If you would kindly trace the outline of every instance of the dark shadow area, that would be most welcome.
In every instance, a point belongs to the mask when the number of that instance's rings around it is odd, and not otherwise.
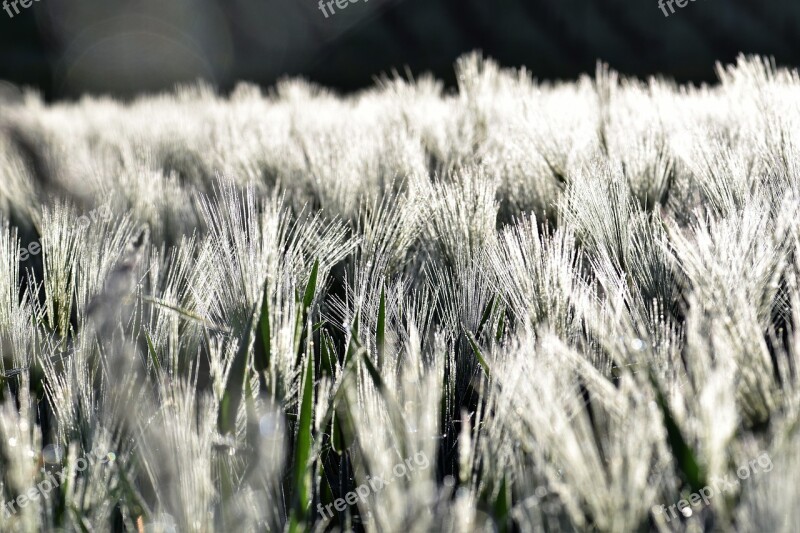
[[[318,3],[314,0],[239,0],[109,1],[24,0],[32,5],[0,11],[0,79],[37,87],[49,98],[75,97],[88,92],[125,96],[170,88],[176,83],[203,78],[225,92],[243,79],[268,87],[284,76],[300,76],[344,92],[370,86],[376,74],[408,69],[413,74],[428,72],[454,85],[453,62],[462,54],[479,49],[505,66],[525,66],[538,79],[571,79],[593,70],[598,59],[625,73],[643,77],[659,74],[685,82],[713,82],[715,61],[731,62],[740,52],[773,56],[782,65],[800,65],[800,3],[793,0],[679,0],[659,6],[658,0],[361,0]]]

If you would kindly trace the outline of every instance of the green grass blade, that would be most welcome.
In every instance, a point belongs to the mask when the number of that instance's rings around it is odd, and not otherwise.
[[[148,349],[148,353],[150,357],[152,363],[156,371],[156,376],[161,376],[161,368],[155,348],[151,338],[147,331],[143,330]]]
[[[500,311],[500,314],[498,320],[497,328],[495,336],[495,340],[499,343],[502,339],[502,338],[505,333],[505,305]]]
[[[314,264],[304,293],[303,302],[303,311],[305,312],[311,305],[315,296],[319,267],[320,266],[319,259],[317,259]]]
[[[375,366],[366,353],[364,353],[363,360],[366,366],[368,372],[374,383],[376,387],[382,394],[387,392],[388,390],[379,372]]]
[[[308,512],[311,495],[311,470],[308,465],[312,447],[314,387],[314,359],[312,350],[307,352],[303,378],[302,392],[300,405],[293,471],[293,480],[294,490],[293,499],[294,503],[290,523],[290,531],[302,531],[308,523]]]
[[[264,373],[269,371],[271,358],[271,330],[269,314],[269,289],[267,283],[264,284],[264,292],[261,305],[261,310],[256,333],[257,335],[254,357],[254,366],[259,373]]]
[[[510,488],[507,481],[507,476],[503,475],[501,485],[498,494],[494,501],[492,506],[494,519],[498,526],[499,533],[503,533],[509,531],[509,527],[512,505],[512,496]]]
[[[297,314],[295,329],[295,346],[297,346],[297,359],[299,363],[301,351],[300,346],[302,342],[302,336],[309,310],[313,302],[315,296],[319,267],[319,258],[314,263],[302,299],[297,303],[302,305]]]
[[[236,416],[242,397],[245,377],[247,366],[249,349],[252,333],[252,324],[248,323],[245,329],[245,334],[240,343],[231,368],[220,405],[217,424],[221,434],[233,433],[235,430]]]
[[[344,365],[347,366],[349,361],[353,360],[353,356],[356,352],[358,347],[358,339],[360,323],[360,309],[356,314],[354,318],[353,324],[351,327],[351,336],[346,350],[345,355]]]
[[[478,345],[476,340],[472,334],[464,328],[464,332],[480,365],[483,369],[487,377],[491,378],[491,374],[489,366],[486,361]]]
[[[497,299],[496,295],[490,299],[485,308],[479,323],[476,333],[475,337],[480,337],[482,331],[485,325],[491,316],[493,310]]]
[[[336,453],[341,455],[346,450],[350,447],[354,439],[354,432],[352,418],[348,410],[345,402],[335,397],[334,402],[335,414],[331,423],[331,446]],[[358,339],[360,323],[360,310],[356,312],[351,329],[351,334],[345,354],[343,366],[346,372],[351,369],[357,360],[355,357],[360,347]],[[344,379],[349,379],[346,375]]]
[[[401,409],[382,378],[378,370],[370,359],[366,351],[362,351],[362,359],[375,386],[378,390],[386,403],[388,413],[397,434],[401,439],[401,450],[403,454],[407,455],[408,451],[405,445],[405,440],[403,437],[405,428],[405,424]]]
[[[336,374],[336,369],[335,348],[329,333],[326,329],[322,329],[320,333],[320,369],[322,373],[334,377]]]
[[[662,413],[669,443],[676,465],[690,487],[692,492],[699,492],[701,488],[706,487],[705,475],[693,451],[684,437],[672,413],[667,400],[652,370],[648,369],[649,379],[656,392],[656,402]]]

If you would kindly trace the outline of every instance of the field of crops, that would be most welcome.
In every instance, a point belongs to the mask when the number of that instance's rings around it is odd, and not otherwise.
[[[627,79],[604,67],[572,83],[545,84],[472,54],[457,63],[458,91],[448,92],[434,79],[380,79],[372,89],[345,98],[299,80],[284,81],[269,93],[245,84],[224,97],[201,85],[125,102],[92,98],[46,105],[35,94],[0,102],[0,525],[0,531],[499,531],[793,531],[800,519],[800,232],[800,76],[753,57],[718,69],[719,83],[705,88]]]

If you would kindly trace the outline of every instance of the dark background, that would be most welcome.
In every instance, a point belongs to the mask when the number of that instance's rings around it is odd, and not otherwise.
[[[87,92],[124,96],[170,88],[179,82],[203,78],[225,92],[242,79],[269,86],[283,76],[300,76],[345,92],[371,85],[377,75],[408,67],[413,74],[430,71],[450,85],[454,84],[453,63],[462,53],[479,49],[505,66],[526,66],[538,79],[573,79],[582,73],[593,72],[598,58],[621,72],[642,77],[658,73],[686,82],[714,81],[714,61],[732,62],[740,52],[774,56],[779,65],[800,65],[800,2],[796,0],[695,0],[666,18],[654,0],[361,0],[326,18],[314,0],[39,0],[12,18],[0,10],[0,79],[39,88],[48,99],[74,97]]]

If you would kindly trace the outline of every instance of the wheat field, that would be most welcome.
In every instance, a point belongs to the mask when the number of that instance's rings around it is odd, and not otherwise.
[[[34,93],[0,103],[0,476],[1,531],[601,531],[793,531],[800,522],[800,291],[800,76],[757,57],[718,67],[718,84],[699,87],[624,78],[607,67],[570,83],[546,83],[473,54],[458,60],[456,91],[431,78],[381,77],[371,89],[345,97],[300,80],[287,80],[268,91],[243,83],[226,97],[201,84],[125,102],[96,97],[46,104]]]

